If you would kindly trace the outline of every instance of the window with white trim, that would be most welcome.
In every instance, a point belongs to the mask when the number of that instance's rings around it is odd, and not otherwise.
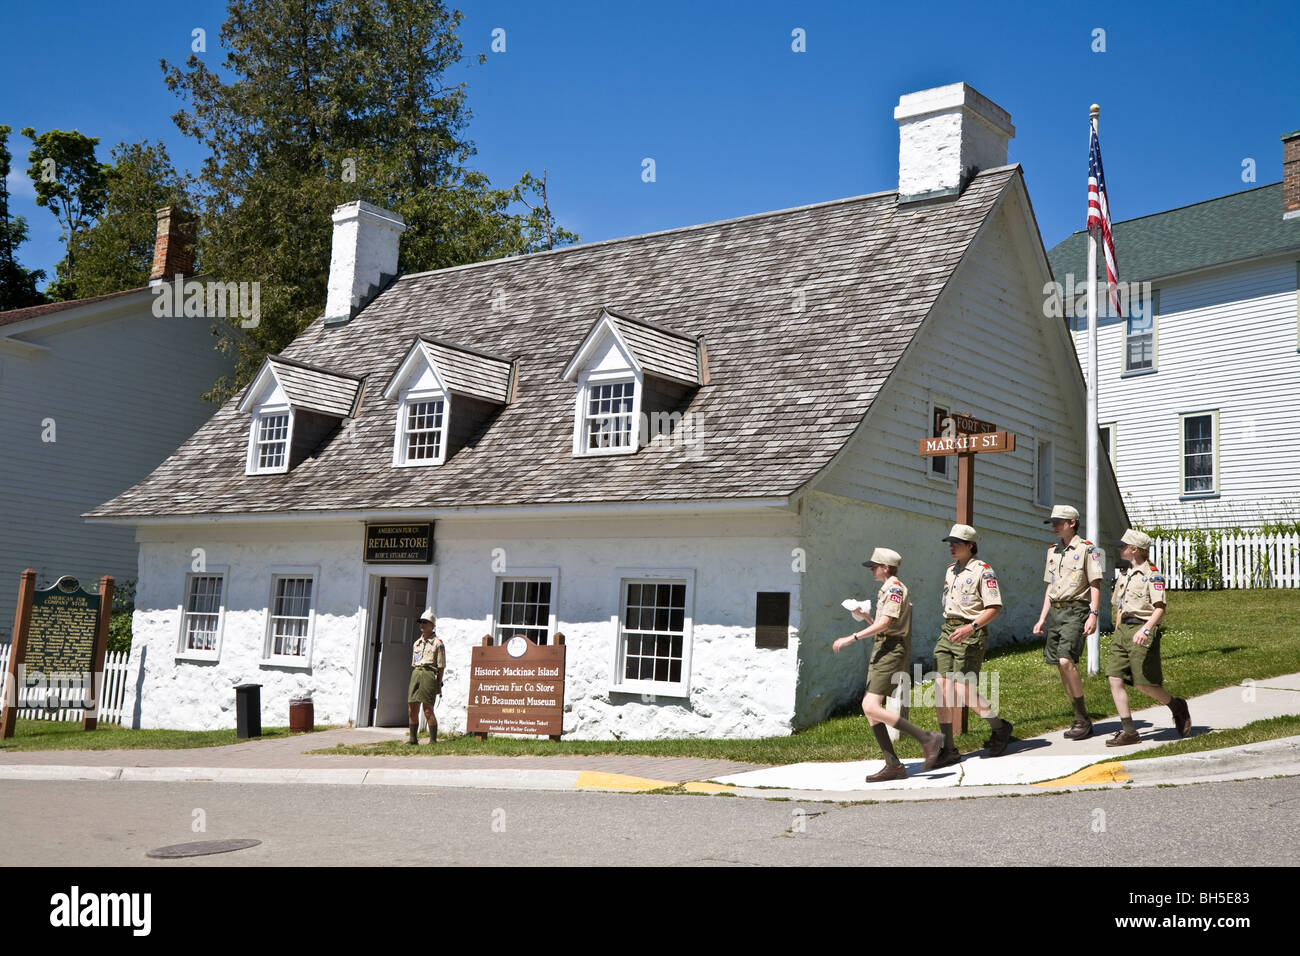
[[[622,580],[622,602],[619,631],[619,683],[630,686],[673,685],[684,688],[687,633],[687,580],[638,578]]]
[[[494,642],[500,644],[520,633],[537,644],[544,645],[549,641],[553,600],[553,581],[548,578],[499,578],[497,583],[496,614],[493,629]]]
[[[267,645],[265,657],[274,662],[305,664],[310,660],[310,644],[314,614],[314,576],[305,574],[273,574],[268,621]]]
[[[637,435],[634,426],[634,403],[636,384],[635,379],[615,382],[592,382],[586,386],[584,425],[585,451],[590,452],[604,450],[621,450],[634,447]]]
[[[178,654],[205,659],[216,659],[218,655],[221,629],[224,613],[224,573],[195,573],[187,575]]]
[[[928,456],[928,471],[931,476],[943,478],[950,478],[949,456],[941,455]],[[932,437],[941,437],[944,429],[944,420],[948,418],[949,412],[947,408],[939,405],[932,405],[931,419],[932,423]]]
[[[429,464],[440,463],[445,460],[445,444],[446,402],[442,397],[408,396],[403,402],[400,409],[401,433],[399,437],[401,464]]]
[[[1129,314],[1124,321],[1124,372],[1154,371],[1156,366],[1156,331],[1155,324],[1156,298],[1153,292],[1149,298],[1141,296],[1137,290],[1129,293]]]
[[[253,417],[247,466],[247,474],[282,473],[288,470],[289,446],[292,427],[292,411],[286,408],[260,409]]]
[[[1036,473],[1035,477],[1036,491],[1036,503],[1041,506],[1048,507],[1052,506],[1053,496],[1053,450],[1051,442],[1038,439],[1036,453]]]
[[[1116,425],[1114,423],[1099,426],[1099,446],[1105,455],[1107,455],[1112,465],[1115,466],[1115,439]]]
[[[1217,448],[1217,411],[1182,415],[1180,419],[1182,494],[1187,496],[1216,494],[1218,489]]]

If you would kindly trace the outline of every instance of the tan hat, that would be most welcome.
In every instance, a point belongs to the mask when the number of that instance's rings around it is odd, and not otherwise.
[[[976,531],[972,526],[961,524],[954,524],[951,529],[948,536],[942,539],[945,542],[955,542],[976,543],[978,536]]]
[[[869,561],[863,563],[863,567],[873,567],[879,565],[884,566],[899,567],[901,564],[901,556],[895,551],[885,548],[877,547],[873,552]]]
[[[1152,539],[1146,534],[1140,531],[1133,529],[1128,529],[1124,533],[1120,542],[1121,545],[1128,545],[1149,551],[1152,545]]]
[[[1056,520],[1076,521],[1080,520],[1080,514],[1077,509],[1067,505],[1057,505],[1052,509],[1051,517],[1042,523],[1049,524]]]
[[[436,623],[436,618],[431,610],[426,610],[419,618],[420,621],[427,621],[431,623]]]

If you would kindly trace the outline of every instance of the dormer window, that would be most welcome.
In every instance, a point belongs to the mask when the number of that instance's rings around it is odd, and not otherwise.
[[[652,440],[651,418],[679,411],[694,390],[708,381],[707,358],[702,341],[605,308],[601,313],[565,369],[564,379],[576,382],[577,392],[572,454],[582,456],[633,453]]]
[[[414,341],[384,392],[384,398],[397,401],[392,464],[399,466],[441,465],[457,450],[452,438],[461,443],[470,438],[513,397],[516,367],[512,361],[422,335]]]
[[[245,472],[249,475],[286,473],[309,454],[315,451],[343,420],[354,414],[361,397],[363,380],[359,377],[332,372],[277,356],[268,356],[240,403],[239,410],[251,414]]]

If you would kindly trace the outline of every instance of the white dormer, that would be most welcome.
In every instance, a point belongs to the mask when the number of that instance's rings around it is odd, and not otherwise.
[[[483,418],[485,409],[506,404],[512,399],[515,382],[514,362],[427,336],[419,336],[412,345],[384,391],[384,398],[397,401],[392,463],[396,466],[438,465],[444,463],[449,453],[453,405],[458,423],[466,427]]]
[[[692,337],[604,308],[565,369],[562,377],[577,384],[573,438],[573,455],[633,454],[644,441],[642,424],[648,375],[661,384],[656,390],[656,404],[680,390],[691,390],[707,382],[707,360],[702,342]]]
[[[353,415],[361,397],[363,381],[359,377],[335,373],[278,356],[268,356],[238,406],[239,411],[252,415],[246,457],[246,475],[284,473],[344,418]]]

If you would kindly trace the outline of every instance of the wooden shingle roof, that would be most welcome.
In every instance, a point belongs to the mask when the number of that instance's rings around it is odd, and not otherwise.
[[[362,378],[349,374],[341,374],[278,356],[268,356],[265,362],[274,372],[289,401],[293,406],[340,418],[351,416],[361,394]]]
[[[234,399],[146,479],[90,513],[89,517],[120,518],[289,513],[771,497],[793,493],[816,475],[853,434],[987,217],[1021,172],[1013,165],[978,174],[960,197],[945,203],[898,205],[894,191],[647,235],[400,277],[345,326],[327,329],[317,320],[285,350],[285,357],[387,383],[419,334],[519,360],[515,396],[472,442],[437,467],[411,469],[391,464],[398,401],[369,388],[361,408],[315,454],[286,474],[245,476],[249,421]],[[576,388],[561,375],[601,309],[609,307],[708,343],[709,380],[688,397],[699,445],[690,450],[659,441],[626,456],[576,457],[572,449]]]

